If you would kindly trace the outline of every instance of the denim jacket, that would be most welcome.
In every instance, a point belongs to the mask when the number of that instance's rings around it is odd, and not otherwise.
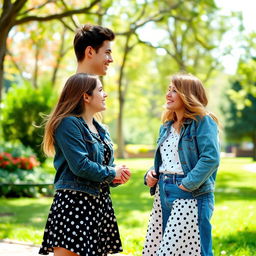
[[[213,192],[215,183],[216,175],[220,160],[220,151],[218,135],[218,130],[216,122],[208,115],[201,118],[198,115],[197,120],[190,119],[186,119],[182,128],[181,129],[178,145],[178,153],[183,171],[186,176],[182,181],[182,185],[191,192],[195,197],[205,193]],[[168,121],[160,127],[159,137],[155,154],[154,168],[158,179],[159,177],[159,167],[161,166],[162,162],[160,151],[160,146],[169,135],[173,121]],[[156,186],[151,188],[151,196],[155,193]]]
[[[98,131],[100,136],[109,147],[111,153],[109,165],[107,166],[102,165],[104,157],[104,147],[99,139],[90,132],[88,127],[82,117],[69,116],[64,118],[60,123],[55,132],[55,149],[54,166],[56,170],[55,180],[54,181],[55,189],[65,189],[76,190],[88,193],[92,195],[99,195],[100,187],[101,183],[106,183],[110,184],[113,180],[116,174],[114,167],[113,149],[109,133],[99,123],[94,120],[94,124]]]

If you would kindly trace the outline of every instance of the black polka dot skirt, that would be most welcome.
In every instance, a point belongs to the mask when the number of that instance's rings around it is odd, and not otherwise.
[[[96,197],[82,192],[67,190],[60,190],[56,191],[45,228],[42,245],[39,251],[39,254],[46,255],[53,251],[53,247],[61,247],[83,256],[107,256],[107,254],[117,253],[122,251],[122,247],[118,228],[109,192],[109,188],[106,186],[101,189],[100,196]]]

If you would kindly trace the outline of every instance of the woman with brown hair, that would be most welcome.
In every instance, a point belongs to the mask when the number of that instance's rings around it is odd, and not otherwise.
[[[108,132],[105,127],[95,120],[94,115],[106,109],[105,101],[107,96],[102,87],[100,80],[95,76],[82,73],[77,73],[69,78],[66,83],[56,106],[46,123],[43,144],[44,152],[48,155],[54,154],[54,165],[56,172],[54,183],[56,191],[45,228],[43,241],[39,254],[45,255],[53,251],[55,256],[96,255],[101,256],[122,251],[118,228],[110,196],[109,186],[126,183],[130,177],[130,171],[125,165],[115,167],[114,163],[112,143]]]
[[[206,107],[208,102],[202,82],[195,76],[188,74],[177,74],[172,77],[166,96],[166,107],[162,117],[163,124],[160,128],[159,138],[155,155],[154,167],[149,170],[145,176],[145,184],[149,186],[152,195],[155,194],[155,199],[143,253],[146,256],[180,255],[207,256],[212,256],[212,241],[210,220],[213,214],[214,200],[214,188],[217,171],[220,159],[217,118],[206,110]]]

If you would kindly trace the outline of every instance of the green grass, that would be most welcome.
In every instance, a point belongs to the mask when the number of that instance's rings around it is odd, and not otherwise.
[[[216,256],[222,255],[233,256],[256,256],[256,188],[255,183],[256,173],[246,169],[246,166],[253,163],[249,158],[223,158],[222,160],[217,179],[216,200],[215,210],[212,222],[213,226],[214,250]],[[141,255],[148,219],[152,206],[153,198],[149,196],[148,188],[143,185],[143,177],[146,169],[152,165],[153,159],[129,159],[116,161],[121,164],[125,163],[132,169],[132,179],[125,185],[112,189],[112,198],[116,214],[118,221],[125,254],[135,256]],[[30,199],[26,198],[14,199],[8,199],[0,198],[0,212],[1,216],[0,231],[0,239],[6,238],[16,240],[28,241],[36,244],[40,244],[42,238],[43,230],[52,199],[48,198]]]

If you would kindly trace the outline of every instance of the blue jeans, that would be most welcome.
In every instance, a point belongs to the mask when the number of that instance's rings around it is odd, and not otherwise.
[[[163,222],[163,234],[165,229],[167,222],[171,212],[173,202],[177,199],[197,199],[198,211],[198,220],[200,236],[201,256],[213,256],[212,249],[212,244],[211,225],[210,220],[212,216],[213,212],[214,204],[214,194],[210,193],[204,194],[197,197],[193,197],[191,192],[187,192],[182,190],[178,187],[181,183],[181,180],[185,177],[184,175],[170,174],[161,174],[159,179],[159,183],[161,206],[162,210]]]

